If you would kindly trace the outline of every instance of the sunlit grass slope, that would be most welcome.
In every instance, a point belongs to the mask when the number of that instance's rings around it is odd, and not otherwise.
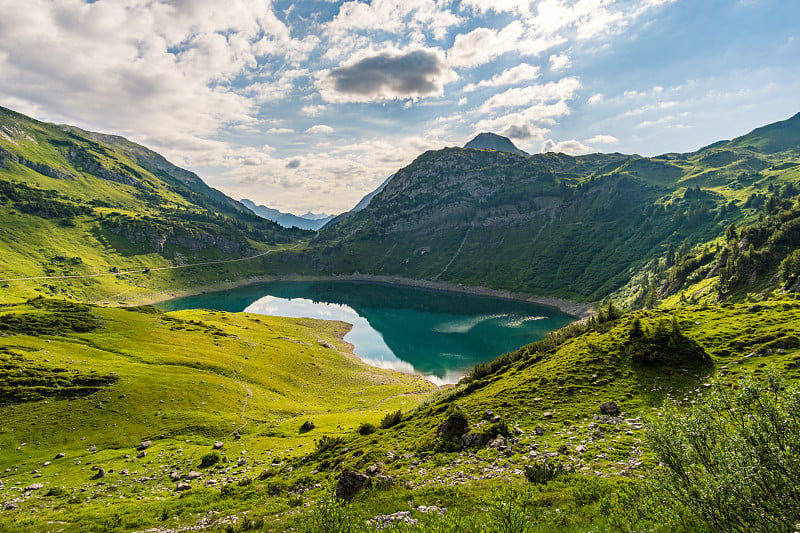
[[[168,475],[177,470],[183,481],[190,470],[202,471],[203,479],[189,482],[201,493],[204,486],[222,486],[253,478],[270,465],[307,453],[322,436],[349,433],[361,422],[378,423],[387,411],[414,407],[435,387],[413,376],[368,367],[355,357],[341,338],[349,328],[344,323],[198,311],[162,314],[150,308],[131,310],[86,307],[40,301],[4,307],[0,316],[0,361],[3,424],[0,433],[0,501],[13,501],[19,508],[0,514],[0,528],[35,531],[87,528],[100,531],[110,515],[107,506],[113,502],[113,513],[126,514],[125,527],[154,522],[162,499],[173,499],[176,483]],[[217,468],[200,468],[201,459],[217,440],[224,443]],[[142,458],[137,447],[144,440],[153,441]],[[309,419],[316,428],[301,434],[299,427]],[[22,491],[33,483],[43,483],[43,489]],[[95,466],[102,466],[106,476],[98,478]],[[276,500],[275,506],[286,506],[286,498]],[[251,503],[242,501],[236,505],[247,508]],[[60,526],[44,526],[51,519]]]

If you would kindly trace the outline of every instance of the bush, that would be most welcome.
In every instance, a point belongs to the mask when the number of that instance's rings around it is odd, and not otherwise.
[[[565,467],[559,463],[551,463],[547,461],[537,462],[524,467],[524,474],[527,480],[532,483],[544,485],[566,473]]]
[[[786,388],[776,375],[770,374],[764,379],[744,378],[733,389],[718,384],[704,403],[687,409],[671,408],[650,426],[647,436],[658,460],[666,466],[655,480],[655,491],[667,513],[686,515],[677,517],[682,522],[697,520],[714,532],[757,532],[794,531],[800,520],[800,387]]]
[[[387,429],[392,427],[398,424],[402,421],[402,414],[400,410],[391,413],[387,413],[383,418],[380,424],[380,429]]]
[[[332,449],[343,444],[345,440],[341,437],[332,437],[325,435],[316,443],[316,448],[317,452],[324,452]]]
[[[312,430],[316,427],[314,423],[311,421],[306,420],[299,428],[299,433],[306,433]]]
[[[222,459],[219,453],[215,451],[213,451],[204,455],[201,459],[200,467],[205,468],[209,467],[217,463]]]
[[[370,423],[361,423],[357,429],[357,432],[361,435],[368,435],[373,433],[378,430],[375,425]]]
[[[331,496],[320,499],[316,508],[312,512],[308,513],[302,530],[309,533],[356,533],[368,531],[362,520],[357,520],[349,505],[339,501]]]

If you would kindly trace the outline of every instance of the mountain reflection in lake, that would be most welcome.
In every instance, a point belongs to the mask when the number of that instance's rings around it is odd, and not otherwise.
[[[354,345],[354,353],[368,364],[378,367],[422,374],[437,384],[454,383],[474,366],[544,337],[547,332],[569,323],[573,318],[555,309],[530,303],[422,289],[357,282],[275,282],[173,300],[159,305],[164,310],[206,308],[236,312],[242,311],[273,316],[302,317],[344,321],[354,326],[344,339]]]

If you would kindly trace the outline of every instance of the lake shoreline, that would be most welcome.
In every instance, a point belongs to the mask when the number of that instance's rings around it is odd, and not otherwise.
[[[303,282],[326,281],[362,282],[393,286],[400,286],[447,292],[489,297],[532,303],[552,307],[579,320],[591,317],[596,311],[596,304],[575,302],[560,298],[535,296],[503,290],[491,289],[484,287],[472,287],[430,280],[419,280],[394,276],[362,274],[315,276],[293,275],[275,276],[259,276],[207,285],[201,285],[192,288],[165,292],[143,303],[154,304],[182,297],[211,293],[272,282]]]

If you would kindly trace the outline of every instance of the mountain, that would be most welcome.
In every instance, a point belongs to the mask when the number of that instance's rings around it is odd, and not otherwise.
[[[464,145],[464,149],[488,150],[492,150],[511,153],[524,156],[530,155],[525,152],[517,148],[510,139],[493,133],[484,132],[479,134],[474,138]]]
[[[708,242],[722,236],[730,224],[754,223],[769,197],[800,183],[797,163],[800,151],[793,142],[800,130],[800,121],[795,117],[730,141],[716,143],[692,153],[647,157],[615,153],[578,156],[550,153],[525,157],[508,152],[451,148],[426,152],[396,174],[362,211],[353,213],[320,231],[309,249],[292,255],[298,268],[321,273],[382,275],[443,282],[584,301],[598,301],[622,290],[641,291],[642,278],[628,286],[647,265],[664,258],[670,250]]]
[[[284,213],[274,209],[261,205],[257,205],[249,199],[241,199],[241,204],[258,216],[276,223],[285,228],[295,228],[307,230],[317,230],[322,227],[335,217],[335,215],[318,215],[310,212],[305,215],[299,216],[288,213]]]
[[[366,208],[374,197],[383,191],[383,190],[393,177],[394,176],[389,176],[373,191],[364,196],[350,211],[349,213],[353,213],[358,212]]]
[[[185,271],[167,269],[196,262],[227,261],[260,255],[273,245],[293,243],[305,233],[286,229],[252,214],[246,207],[205,184],[197,175],[174,165],[155,152],[117,136],[88,132],[75,127],[40,122],[5,108],[0,108],[0,227],[4,228],[0,248],[0,278],[93,274],[148,268],[147,288],[141,280],[123,276],[99,276],[91,280],[56,279],[26,284],[14,284],[11,289],[29,295],[41,294],[64,295],[80,298],[118,293],[127,279],[131,288],[123,293],[129,298],[173,287],[238,277],[256,264],[232,262],[214,272],[196,273],[192,280]]]

